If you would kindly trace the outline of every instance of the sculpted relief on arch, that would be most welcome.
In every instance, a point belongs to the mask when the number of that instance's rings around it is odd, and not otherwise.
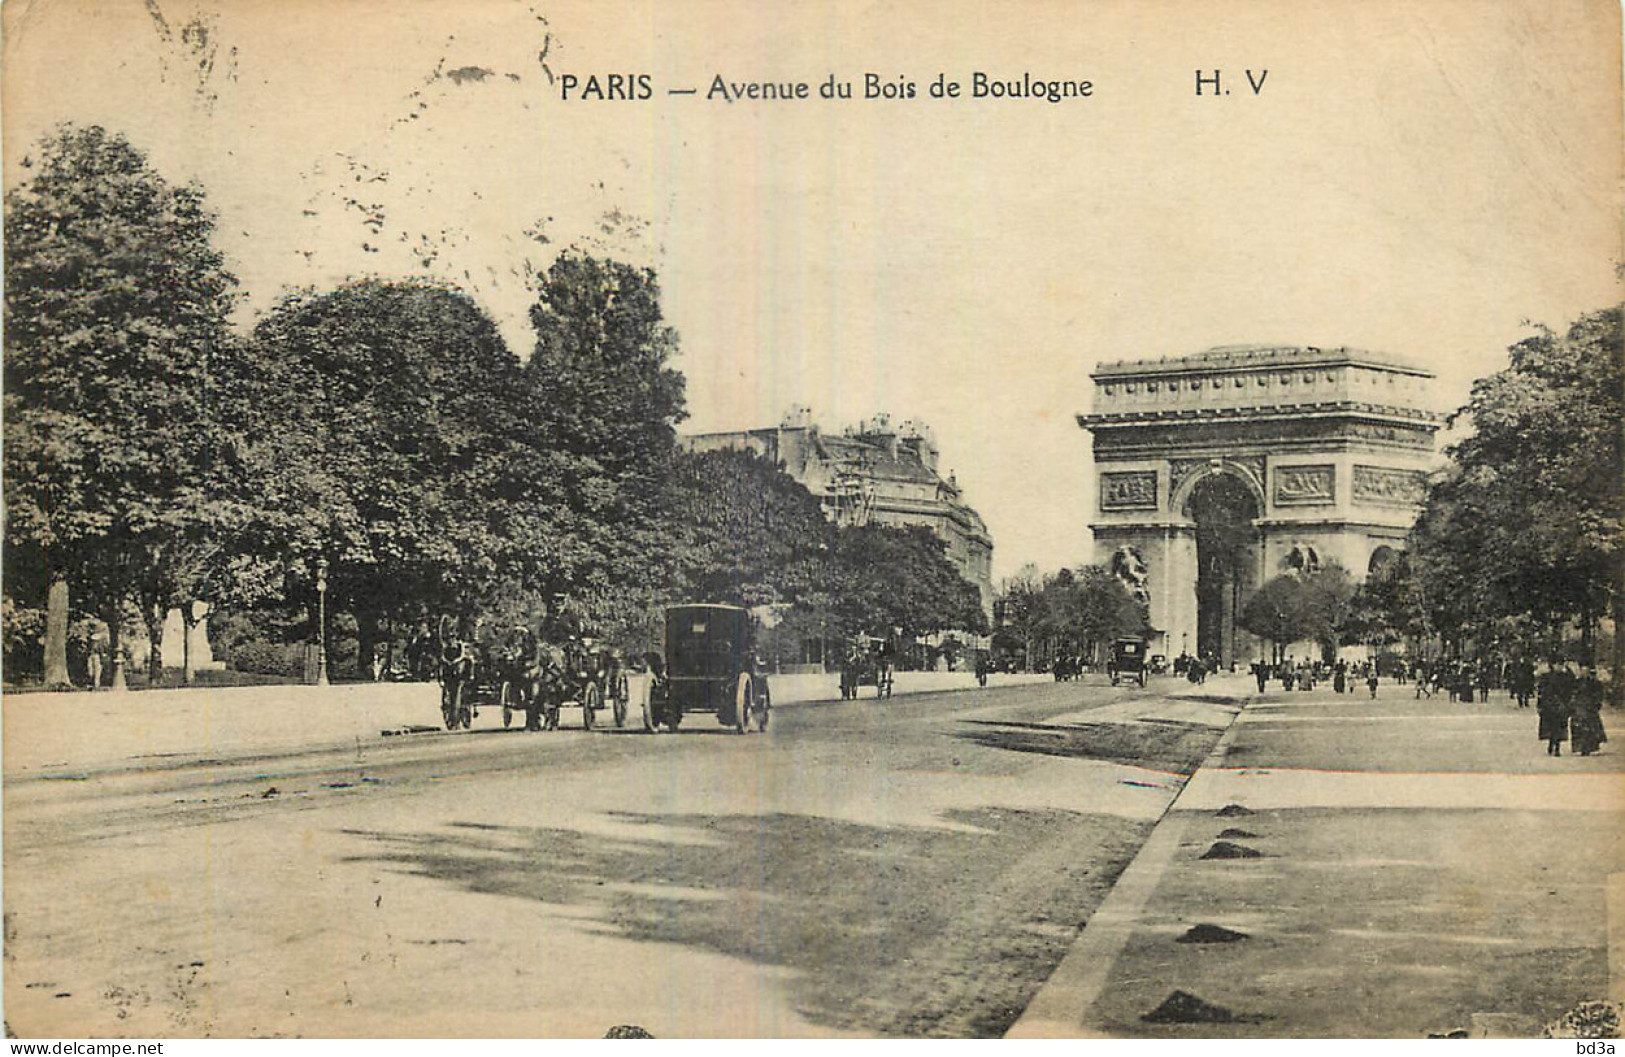
[[[1100,499],[1101,509],[1105,511],[1130,510],[1154,510],[1158,508],[1157,477],[1156,471],[1126,471],[1102,474],[1100,479],[1101,493]]]
[[[1335,467],[1329,464],[1282,466],[1275,469],[1275,489],[1274,500],[1277,505],[1309,505],[1330,504],[1335,501]]]

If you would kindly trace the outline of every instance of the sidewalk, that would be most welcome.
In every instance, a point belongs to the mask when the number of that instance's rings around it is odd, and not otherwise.
[[[197,762],[377,741],[384,731],[440,727],[439,687],[426,683],[359,683],[324,687],[302,686],[166,689],[115,694],[108,691],[12,694],[0,700],[5,774],[109,767],[156,759]],[[774,706],[839,699],[838,674],[770,676]],[[902,672],[896,675],[896,695],[975,688],[971,673]],[[990,677],[989,687],[1050,680],[1048,675],[1002,675]],[[482,708],[473,729],[501,728],[500,708]],[[565,709],[564,725],[579,725],[579,711]],[[631,677],[635,703],[643,676]],[[860,696],[871,699],[875,690],[868,686]],[[613,722],[605,710],[599,722]]]
[[[1384,684],[1374,702],[1367,695],[1270,691],[1252,700],[1175,802],[1010,1036],[1225,1037],[1530,1037],[1585,1000],[1620,998],[1625,972],[1625,930],[1625,876],[1619,837],[1625,818],[1625,725],[1614,712],[1603,716],[1614,738],[1597,756],[1551,758],[1536,737],[1536,716],[1498,692],[1487,705],[1413,698],[1413,687]]]

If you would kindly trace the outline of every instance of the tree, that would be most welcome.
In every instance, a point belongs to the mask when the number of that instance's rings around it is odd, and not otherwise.
[[[895,527],[871,524],[843,527],[837,532],[835,553],[837,590],[836,614],[843,631],[849,635],[860,633],[885,636],[896,629],[904,640],[951,629],[984,635],[988,626],[979,593],[947,559],[943,542],[924,526]]]
[[[1035,662],[1034,645],[1042,630],[1044,611],[1042,600],[1044,578],[1035,564],[1026,562],[1015,575],[1003,581],[995,606],[1002,632],[1006,628],[1021,643],[1023,660],[1030,668]]]
[[[1403,641],[1419,639],[1426,631],[1417,581],[1411,569],[1411,558],[1400,551],[1391,561],[1375,566],[1355,592],[1343,639],[1346,644],[1362,643],[1373,646],[1383,646]]]
[[[211,455],[207,423],[213,360],[230,353],[226,324],[237,282],[211,244],[214,222],[198,186],[171,187],[123,137],[96,127],[63,127],[23,163],[32,174],[5,197],[5,411],[6,545],[38,559],[50,581],[46,682],[66,682],[65,641],[69,583],[107,620],[113,640],[116,679],[122,606],[152,569],[164,569],[170,544],[209,512],[182,500]]]
[[[1145,607],[1136,599],[1120,579],[1103,566],[1091,565],[1077,570],[1075,583],[1077,595],[1075,632],[1083,653],[1092,655],[1097,644],[1110,642],[1120,637],[1143,635],[1147,628]]]
[[[1301,581],[1294,575],[1285,574],[1274,577],[1257,589],[1246,601],[1237,621],[1248,631],[1274,644],[1273,663],[1280,664],[1286,645],[1302,637],[1304,596]]]
[[[1475,383],[1469,404],[1457,414],[1469,418],[1473,431],[1449,451],[1453,464],[1430,487],[1409,547],[1425,611],[1446,638],[1486,631],[1506,620],[1527,620],[1547,627],[1554,639],[1569,623],[1578,627],[1589,660],[1599,619],[1612,612],[1616,636],[1625,635],[1625,585],[1621,563],[1621,482],[1625,477],[1625,358],[1620,309],[1616,307],[1584,316],[1562,335],[1544,329],[1511,347],[1508,368]],[[1625,690],[1617,667],[1625,650],[1615,647],[1615,693]]]
[[[664,323],[658,281],[653,271],[573,252],[560,257],[542,277],[530,318],[538,339],[525,369],[526,416],[538,448],[567,455],[560,480],[572,518],[567,526],[573,543],[552,556],[549,595],[564,597],[587,618],[603,625],[621,618],[626,597],[653,598],[671,571],[662,515],[669,500],[664,488],[676,455],[675,425],[685,417],[684,377],[669,364],[677,348],[677,333]]]
[[[1323,658],[1329,661],[1335,658],[1337,647],[1344,636],[1353,612],[1353,601],[1356,589],[1353,580],[1345,568],[1334,561],[1299,576],[1302,596],[1300,639],[1311,640],[1319,645]]]
[[[672,462],[670,527],[676,564],[673,580],[682,599],[728,602],[746,606],[769,605],[815,609],[828,605],[831,550],[836,532],[824,516],[818,500],[790,476],[751,452],[729,450],[681,454]]]
[[[514,582],[536,587],[551,557],[569,547],[568,520],[560,511],[565,459],[534,442],[519,364],[488,317],[466,294],[439,283],[364,280],[324,293],[303,292],[285,298],[255,326],[250,416],[259,420],[246,449],[258,517],[240,539],[240,551],[259,560],[237,586],[245,595],[278,595],[290,572],[296,600],[312,604],[316,567],[328,563],[331,606],[356,615],[363,662],[386,621],[427,612],[466,611]]]
[[[1336,562],[1328,562],[1323,566],[1287,572],[1270,579],[1248,598],[1239,617],[1239,623],[1248,631],[1275,644],[1275,664],[1279,662],[1286,645],[1295,642],[1315,642],[1325,658],[1330,659],[1345,636],[1354,612],[1355,585],[1345,568]]]

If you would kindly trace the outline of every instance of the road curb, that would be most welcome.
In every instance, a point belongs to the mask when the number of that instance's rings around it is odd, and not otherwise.
[[[1240,717],[1255,698],[1250,695],[1239,700],[1239,706],[1217,743],[1166,806],[1149,837],[1086,924],[1079,937],[1004,1037],[1016,1039],[1099,1037],[1102,1033],[1088,1025],[1088,1017],[1104,988],[1111,971],[1138,926],[1140,917],[1177,853],[1193,813],[1175,811],[1181,798],[1204,768],[1222,765],[1240,728]]]

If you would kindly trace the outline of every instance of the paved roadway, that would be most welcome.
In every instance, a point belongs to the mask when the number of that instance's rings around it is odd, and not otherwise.
[[[694,716],[680,734],[471,732],[370,740],[222,761],[132,760],[105,768],[7,773],[5,792],[5,992],[8,1028],[25,1036],[600,1036],[613,1025],[636,1024],[658,1036],[999,1035],[1015,1021],[1236,711],[1225,699],[1169,681],[1145,691],[1090,683],[1047,684],[776,709],[769,733],[738,737]]]

